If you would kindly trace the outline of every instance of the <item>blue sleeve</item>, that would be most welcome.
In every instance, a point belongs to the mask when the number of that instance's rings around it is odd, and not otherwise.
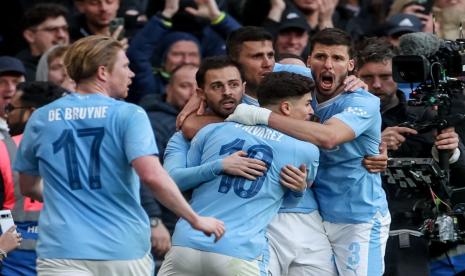
[[[240,28],[241,26],[234,18],[226,14],[223,20],[217,24],[213,24],[205,28],[203,32],[203,37],[201,42],[202,54],[204,57],[220,55],[226,55],[226,49],[225,42],[229,34],[233,31]]]
[[[39,174],[38,163],[39,161],[36,154],[35,149],[36,148],[35,143],[38,139],[38,128],[36,127],[36,123],[41,120],[40,115],[40,110],[38,110],[32,114],[26,125],[25,130],[23,133],[23,137],[19,145],[16,156],[16,159],[14,163],[13,170],[30,175],[38,176]]]
[[[131,88],[131,93],[135,93],[138,95],[131,97],[138,101],[142,96],[154,93],[162,93],[162,91],[156,91],[159,84],[160,79],[154,77],[153,68],[152,69],[151,58],[155,49],[162,39],[169,31],[163,24],[159,18],[155,16],[153,16],[140,31],[138,31],[132,40],[127,52],[128,57],[130,61],[130,66],[135,74]]]
[[[119,114],[121,116],[121,120],[125,127],[123,141],[125,153],[130,164],[135,159],[139,157],[151,155],[158,155],[158,149],[156,145],[156,141],[146,112],[140,107],[132,104],[128,104],[127,108],[121,110]]]
[[[308,158],[307,165],[307,182],[309,183],[313,183],[316,177],[316,175],[318,170],[320,153],[319,152],[319,148],[315,146],[314,147],[313,143],[308,151],[307,158]]]
[[[209,162],[200,165],[200,159],[188,165],[187,159],[188,153],[190,150],[190,144],[183,136],[181,132],[176,132],[168,143],[165,151],[164,162],[164,167],[176,183],[181,191],[185,191],[194,188],[204,182],[212,179],[222,172],[222,164],[221,160],[217,160]],[[195,150],[197,150],[197,146],[195,146]],[[199,153],[197,157],[201,157]]]
[[[234,31],[240,28],[241,28],[241,24],[234,19],[235,18],[227,14],[225,14],[225,18],[220,22],[216,24],[212,24],[211,27],[214,31],[220,35],[224,40],[226,40],[229,34]]]
[[[380,102],[379,98],[370,94],[366,91],[360,89],[349,95],[350,99],[345,104],[343,112],[337,114],[332,117],[337,118],[342,121],[350,127],[351,127],[357,137],[364,133],[367,129],[371,128],[375,125],[379,125],[379,130],[381,130],[380,119],[381,121],[380,108]]]
[[[296,147],[297,150],[296,153],[299,159],[303,161],[302,163],[305,163],[307,170],[307,180],[306,178],[307,183],[312,183],[315,179],[317,172],[319,164],[319,151],[318,147],[314,146],[313,144],[307,143],[302,144],[300,140],[298,143],[304,147]],[[303,192],[293,191],[289,189],[286,193],[289,198],[286,201],[287,206],[291,207],[293,206],[297,206],[303,198],[305,193],[313,192],[308,190],[311,188],[307,187]],[[289,194],[292,194],[294,197],[289,197]],[[292,198],[293,200],[289,199]]]

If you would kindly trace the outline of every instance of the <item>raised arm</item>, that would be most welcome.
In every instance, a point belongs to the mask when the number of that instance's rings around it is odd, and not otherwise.
[[[240,104],[233,113],[227,119],[227,121],[234,121],[249,125],[254,125],[263,124],[301,140],[307,141],[318,146],[328,149],[340,144],[355,139],[355,132],[350,127],[340,120],[336,118],[331,118],[323,124],[312,122],[299,120],[284,116],[270,111],[270,110],[245,104]]]
[[[155,93],[160,84],[157,83],[157,79],[154,76],[151,62],[151,58],[154,54],[154,50],[166,34],[170,32],[171,23],[164,20],[156,15],[151,18],[141,30],[136,33],[131,42],[127,51],[127,55],[130,61],[130,65],[135,74],[131,91],[137,94],[131,97],[136,103],[142,96]],[[161,15],[165,16],[174,15],[175,11],[170,11],[175,8],[165,8]],[[168,2],[177,2],[175,1],[165,1]]]

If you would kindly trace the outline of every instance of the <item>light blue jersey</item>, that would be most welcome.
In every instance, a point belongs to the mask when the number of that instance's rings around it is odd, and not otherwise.
[[[385,194],[381,185],[381,179],[379,173],[369,173],[362,165],[363,157],[379,154],[379,147],[381,140],[381,117],[379,109],[379,98],[363,90],[358,90],[351,93],[343,93],[321,104],[317,104],[317,99],[314,95],[312,105],[316,115],[320,117],[322,123],[334,117],[345,123],[354,131],[356,138],[350,142],[344,143],[328,150],[320,149],[320,164],[315,183],[315,192],[323,220],[335,223],[360,223],[370,221],[376,212],[387,213],[387,204]]]
[[[100,94],[79,94],[75,93],[60,99],[35,111],[27,124],[14,168],[18,171],[30,175],[41,175],[44,180],[44,206],[39,219],[40,232],[37,249],[38,258],[105,260],[127,260],[140,259],[150,251],[150,230],[147,216],[140,205],[139,180],[134,170],[130,165],[134,159],[144,156],[158,154],[153,132],[146,114],[140,107],[110,98]]]
[[[213,252],[248,260],[253,260],[262,254],[267,247],[265,235],[266,228],[281,205],[286,190],[279,182],[281,168],[287,164],[291,164],[297,167],[304,163],[309,168],[316,168],[318,157],[308,152],[318,152],[315,146],[305,142],[297,140],[265,126],[249,126],[233,123],[219,123],[209,125],[200,130],[191,143],[191,147],[188,154],[187,167],[194,167],[204,164],[214,162],[240,150],[247,152],[249,157],[259,159],[265,162],[268,168],[265,175],[254,181],[249,181],[244,178],[225,175],[220,175],[195,187],[192,195],[191,204],[192,208],[202,216],[212,216],[224,221],[227,230],[223,238],[214,244],[213,237],[207,237],[202,233],[193,229],[183,218],[177,223],[173,238],[173,245],[182,246],[204,251]]]
[[[286,193],[283,203],[279,211],[281,213],[309,213],[314,211],[318,209],[318,205],[315,198],[314,192],[312,188],[309,188],[304,191],[303,198],[301,193],[297,193],[290,191]],[[310,69],[302,66],[294,65],[284,65],[276,63],[273,72],[285,71],[298,73],[311,78],[311,73]],[[250,96],[245,94],[242,98],[242,103],[243,103],[255,106],[259,106],[258,100]],[[314,181],[316,175],[318,163],[314,168],[307,167],[308,178],[310,183]],[[312,151],[308,152],[311,158],[318,160],[319,152],[316,146],[316,151]]]
[[[221,174],[223,170],[222,159],[217,159],[203,163],[198,166],[192,167],[187,167],[187,157],[190,146],[190,142],[184,138],[183,134],[179,131],[174,134],[170,139],[166,147],[164,157],[164,162],[163,166],[175,182],[181,191],[186,191],[194,188],[204,182],[212,180]]]

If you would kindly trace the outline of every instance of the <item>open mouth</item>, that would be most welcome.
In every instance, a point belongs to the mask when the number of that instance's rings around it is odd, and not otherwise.
[[[328,90],[332,88],[334,82],[334,78],[332,74],[328,73],[323,73],[320,78],[320,87],[324,90]]]
[[[229,100],[225,100],[221,103],[223,107],[223,108],[227,109],[231,109],[236,107],[236,101],[232,99],[227,99]]]
[[[271,69],[270,71],[266,71],[260,74],[260,75],[262,78],[266,76],[267,75],[272,72]]]

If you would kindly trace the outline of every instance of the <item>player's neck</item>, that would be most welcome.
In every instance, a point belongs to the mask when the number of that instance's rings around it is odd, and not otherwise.
[[[100,83],[96,82],[80,82],[76,87],[76,91],[77,93],[86,94],[102,94],[108,96],[109,96],[108,92],[107,91]]]
[[[316,96],[319,104],[327,101],[337,96],[345,91],[344,89],[344,85],[342,83],[340,86],[336,88],[333,92],[325,92],[323,93],[318,90],[318,87],[316,90]]]
[[[256,87],[251,87],[246,85],[245,94],[255,99],[257,99]]]

